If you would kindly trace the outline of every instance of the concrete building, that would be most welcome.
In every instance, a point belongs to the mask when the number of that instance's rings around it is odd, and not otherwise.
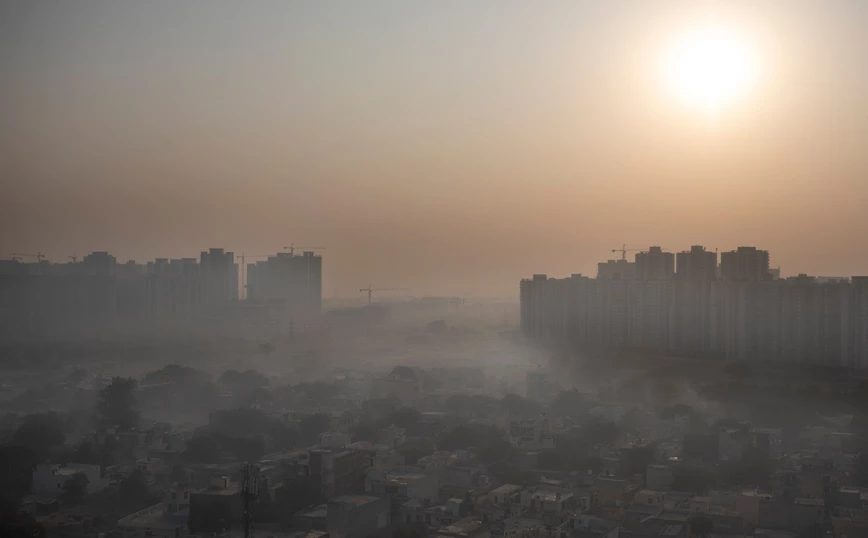
[[[366,493],[373,495],[383,496],[387,495],[433,502],[439,500],[439,482],[437,474],[420,472],[409,468],[398,468],[393,470],[385,471],[374,469],[370,469],[367,474],[365,489]]]
[[[671,278],[675,273],[675,257],[674,253],[664,252],[660,246],[651,246],[647,252],[640,252],[635,255],[636,274],[638,279],[643,280],[658,280]]]
[[[327,531],[331,538],[363,538],[375,534],[376,530],[388,526],[390,522],[390,503],[388,498],[363,495],[337,497],[327,504]]]
[[[604,262],[598,263],[598,268],[597,279],[613,280],[620,279],[635,279],[637,276],[637,266],[635,262],[630,262],[624,259],[610,260]]]
[[[88,479],[87,493],[94,493],[104,490],[109,484],[109,478],[102,478],[101,467],[97,464],[88,464],[70,463],[62,465],[49,463],[37,464],[32,473],[31,491],[35,494],[61,494],[66,481],[79,474],[84,475]]]
[[[720,262],[720,276],[723,280],[743,282],[754,282],[770,280],[771,276],[769,265],[769,251],[759,250],[755,247],[741,246],[737,250],[721,253]]]
[[[178,538],[188,534],[187,524],[190,511],[190,489],[182,485],[174,485],[166,491],[161,502],[122,518],[117,523],[118,533],[121,538]]]
[[[348,448],[344,449],[318,449],[312,450],[284,464],[287,470],[285,481],[289,486],[291,482],[301,482],[317,490],[327,498],[364,492],[366,488],[365,480],[367,471],[371,467],[375,451],[358,448]]]
[[[200,253],[200,268],[202,280],[202,289],[203,301],[208,305],[225,305],[230,304],[238,300],[238,267],[234,260],[234,253],[225,251],[220,248],[212,248],[208,251]]]
[[[263,261],[247,265],[247,296],[250,301],[282,303],[292,310],[311,312],[320,312],[322,303],[322,257],[308,250],[300,256],[288,252],[278,253]]]
[[[520,283],[521,332],[526,337],[541,344],[578,351],[598,351],[628,349],[730,360],[779,360],[848,368],[868,368],[868,277],[823,281],[804,275],[783,280],[767,278],[767,253],[746,246],[732,252],[721,280],[712,279],[714,253],[707,252],[701,247],[693,247],[689,253],[681,253],[683,270],[673,278],[659,279],[586,278],[578,273],[558,280],[538,273]]]
[[[679,252],[676,256],[676,277],[681,280],[700,281],[705,281],[707,282],[717,280],[718,266],[717,257],[717,253],[708,251],[703,246],[695,245],[688,251]]]

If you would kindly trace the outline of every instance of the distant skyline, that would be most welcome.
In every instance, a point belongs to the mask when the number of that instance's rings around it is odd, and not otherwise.
[[[675,253],[696,244],[723,251],[745,244],[771,251],[771,264],[789,274],[848,276],[868,273],[868,151],[868,34],[868,2],[788,0],[717,2],[660,1],[423,3],[394,1],[307,3],[260,1],[113,2],[3,2],[0,10],[0,255],[40,251],[55,262],[96,250],[109,250],[119,261],[194,256],[212,246],[250,255],[277,252],[290,243],[325,246],[323,296],[346,295],[366,285],[410,287],[441,295],[518,296],[517,280],[533,273],[595,275],[597,262],[617,257],[611,250],[659,245]],[[659,84],[660,59],[668,41],[702,17],[713,17],[744,32],[763,64],[755,90],[708,119],[678,101]]]

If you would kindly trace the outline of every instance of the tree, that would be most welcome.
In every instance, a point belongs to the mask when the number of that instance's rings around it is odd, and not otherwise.
[[[102,464],[104,459],[103,455],[98,452],[93,442],[89,440],[85,440],[78,445],[73,453],[72,460],[77,463],[94,464]]]
[[[63,444],[66,436],[63,432],[63,426],[58,416],[53,413],[27,415],[12,437],[12,444],[27,448],[42,455],[52,448]]]
[[[729,362],[723,369],[724,373],[733,378],[741,380],[749,376],[751,372],[750,367],[746,363],[742,362]]]
[[[627,432],[636,433],[644,426],[646,417],[644,413],[637,407],[631,407],[625,414],[620,423],[622,429]]]
[[[505,411],[511,414],[529,416],[536,416],[542,414],[542,406],[538,403],[515,394],[507,394],[501,401],[501,405]]]
[[[494,426],[482,424],[475,424],[471,425],[458,425],[440,434],[437,441],[438,448],[444,450],[458,450],[472,447],[476,449],[477,454],[482,462],[491,463],[505,459],[509,454],[510,446],[502,430]]]
[[[625,475],[630,476],[640,474],[645,476],[648,465],[654,462],[654,449],[650,446],[637,446],[622,450],[623,471]]]
[[[599,418],[590,418],[578,427],[575,433],[579,438],[593,444],[601,444],[606,445],[615,443],[620,436],[620,432],[617,426],[611,421],[604,420]]]
[[[682,466],[675,471],[673,479],[672,488],[675,491],[702,493],[706,491],[714,485],[716,480],[713,474],[700,467],[692,467]]]
[[[84,473],[76,473],[64,482],[62,496],[65,504],[74,505],[78,504],[84,497],[87,493],[87,489],[89,480]]]
[[[414,428],[419,422],[421,418],[421,413],[417,410],[406,406],[399,408],[385,421],[389,423],[382,426],[388,426],[393,424],[401,428],[410,429]]]
[[[408,439],[397,448],[398,453],[404,457],[405,464],[412,465],[421,458],[434,452],[436,449],[433,439],[426,437],[413,437]]]
[[[503,484],[528,485],[534,484],[538,481],[536,475],[531,471],[522,468],[512,463],[501,461],[492,464],[488,466],[487,473],[495,479],[497,483]]]
[[[303,442],[308,445],[318,444],[319,440],[319,434],[329,431],[329,419],[327,415],[323,414],[314,414],[301,420],[299,427]]]
[[[700,538],[704,538],[712,532],[714,526],[712,520],[707,515],[701,514],[692,514],[689,519],[690,531],[691,535]]]
[[[211,376],[206,372],[189,367],[170,364],[159,370],[147,373],[143,380],[143,384],[157,384],[168,383],[189,384],[210,382]]]
[[[205,434],[207,435],[198,435],[194,437],[187,442],[187,446],[182,456],[185,461],[192,463],[217,463],[220,459],[222,452],[220,444],[214,436]]]
[[[119,495],[122,500],[128,502],[141,502],[149,497],[149,492],[147,479],[139,469],[135,470],[120,483],[119,490]]]
[[[673,383],[665,380],[659,380],[652,388],[652,399],[657,403],[661,405],[671,405],[678,396],[678,389]]]
[[[30,492],[32,480],[32,470],[42,458],[32,450],[22,446],[11,444],[0,445],[0,496],[0,513],[7,509],[13,511],[17,510],[21,498]],[[4,536],[1,532],[0,536]]]
[[[588,407],[588,405],[583,394],[574,389],[573,390],[563,391],[558,393],[549,405],[549,409],[552,414],[560,416],[570,416],[574,417],[582,415]]]
[[[36,521],[34,517],[29,514],[13,511],[0,513],[0,536],[7,538],[43,538],[47,535],[44,527]]]
[[[249,369],[243,372],[235,370],[228,370],[223,372],[219,379],[219,383],[226,389],[234,391],[250,391],[267,386],[269,382],[268,378],[256,370]]]
[[[316,381],[312,383],[303,383],[298,385],[297,389],[301,392],[308,398],[316,402],[325,402],[337,396],[339,392],[337,387],[334,384],[326,383],[322,381]]]
[[[139,413],[137,409],[137,401],[134,393],[137,388],[137,382],[131,378],[114,377],[109,385],[100,390],[97,403],[97,410],[102,426],[117,428],[121,430],[128,430],[136,426],[139,420]]]

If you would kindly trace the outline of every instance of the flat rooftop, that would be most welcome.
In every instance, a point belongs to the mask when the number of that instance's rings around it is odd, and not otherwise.
[[[335,503],[348,504],[359,506],[364,505],[373,502],[378,501],[381,497],[362,495],[349,495],[336,498],[329,502]]]
[[[175,514],[167,514],[162,503],[144,509],[118,520],[117,526],[122,528],[127,527],[142,528],[173,529],[179,527],[186,526],[188,521],[189,510],[185,510]]]
[[[524,489],[523,486],[516,485],[512,484],[506,484],[501,486],[490,491],[490,493],[497,494],[508,494],[516,492]]]
[[[438,531],[438,534],[466,536],[475,532],[484,526],[487,523],[481,519],[474,518],[465,518],[445,527],[441,527]]]

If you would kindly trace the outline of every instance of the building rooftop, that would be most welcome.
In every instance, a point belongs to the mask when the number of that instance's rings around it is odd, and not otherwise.
[[[543,525],[541,521],[537,519],[522,517],[508,517],[503,522],[505,526],[518,527],[524,529],[531,529]]]
[[[460,520],[450,525],[443,527],[438,530],[438,534],[452,536],[468,536],[479,530],[487,523],[481,519],[469,517]]]
[[[574,494],[570,491],[565,489],[545,486],[538,486],[533,489],[531,494],[534,499],[553,502],[571,498]]]
[[[118,520],[117,527],[126,528],[132,527],[137,528],[173,529],[187,525],[189,510],[184,510],[174,514],[167,513],[164,505],[161,503],[144,509]]]
[[[524,487],[519,485],[509,484],[505,484],[490,491],[490,494],[504,494],[506,495],[520,491],[524,489]]]
[[[348,504],[350,505],[359,506],[367,504],[376,501],[380,499],[380,497],[363,495],[350,495],[346,496],[338,497],[330,501],[330,503]]]

